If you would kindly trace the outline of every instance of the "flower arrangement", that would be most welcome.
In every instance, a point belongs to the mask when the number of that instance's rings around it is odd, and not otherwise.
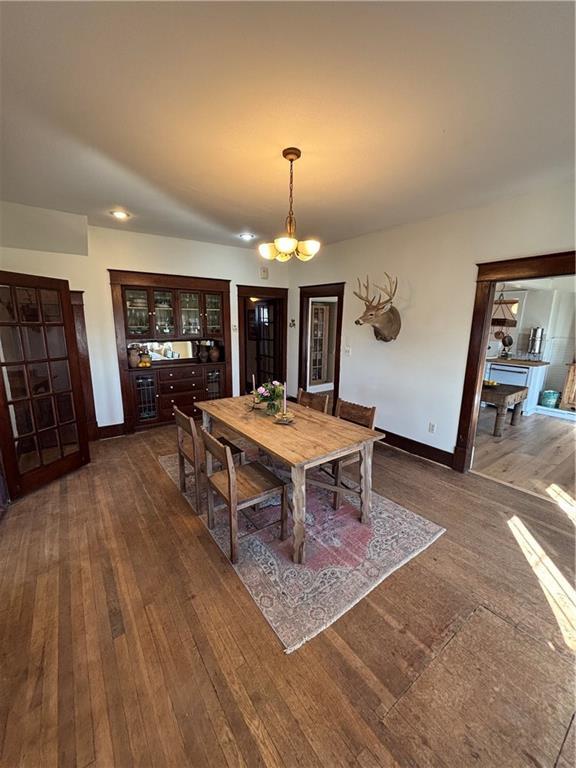
[[[276,414],[284,408],[285,396],[285,390],[284,385],[279,382],[274,380],[274,381],[264,383],[253,391],[255,403],[266,403],[266,409],[269,414]]]

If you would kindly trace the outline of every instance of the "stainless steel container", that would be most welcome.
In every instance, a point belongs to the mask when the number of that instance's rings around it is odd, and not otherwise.
[[[530,332],[528,344],[528,353],[530,354],[537,355],[541,354],[544,335],[544,328],[540,327],[535,327],[530,329]]]

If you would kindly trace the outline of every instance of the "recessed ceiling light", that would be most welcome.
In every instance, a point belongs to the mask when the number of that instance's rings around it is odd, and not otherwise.
[[[250,232],[242,232],[237,236],[241,239],[245,241],[250,241],[256,238],[256,235]]]
[[[129,219],[130,218],[130,214],[126,211],[121,209],[115,209],[111,211],[110,212],[110,216],[111,215],[116,219],[120,221],[125,221]]]

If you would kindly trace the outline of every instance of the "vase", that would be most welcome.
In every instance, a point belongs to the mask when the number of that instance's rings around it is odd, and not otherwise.
[[[266,405],[266,413],[270,415],[274,415],[281,411],[282,406],[282,402],[280,400],[268,401]]]
[[[215,363],[219,361],[220,357],[220,351],[219,347],[215,346],[214,346],[209,349],[209,357],[211,362]]]
[[[137,348],[131,348],[129,351],[128,358],[129,368],[136,368],[139,366],[140,358],[140,354]]]
[[[201,346],[199,351],[198,354],[199,359],[201,363],[204,363],[208,361],[208,354],[209,356],[208,350],[205,346]]]

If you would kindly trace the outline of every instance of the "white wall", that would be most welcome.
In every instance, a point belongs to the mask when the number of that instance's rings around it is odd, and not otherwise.
[[[87,255],[88,251],[87,217],[82,215],[61,212],[3,201],[0,205],[0,245],[8,247]]]
[[[476,263],[569,250],[574,249],[574,191],[571,185],[565,184],[513,199],[500,200],[484,207],[466,210],[342,242],[323,248],[313,262],[295,264],[292,271],[292,286],[346,281],[342,347],[350,346],[352,356],[341,356],[341,396],[361,403],[377,405],[376,425],[393,432],[451,452],[455,445],[475,291]],[[352,293],[358,276],[380,281],[384,270],[399,277],[399,286],[396,304],[402,316],[403,327],[397,340],[389,343],[377,341],[369,327],[354,325],[354,321],[361,313],[363,305]],[[297,386],[297,332],[289,335],[289,388],[293,393]],[[291,290],[289,315],[298,318],[298,291]],[[435,434],[428,433],[429,421],[437,425]]]
[[[72,290],[85,290],[84,298],[88,341],[90,352],[97,421],[100,426],[119,423],[123,418],[108,269],[119,269],[157,272],[218,278],[231,280],[231,300],[233,387],[235,394],[238,390],[237,284],[288,286],[288,272],[279,264],[269,264],[270,276],[268,282],[259,279],[259,261],[252,250],[232,246],[228,247],[175,238],[134,233],[115,229],[88,227],[88,256],[17,248],[2,248],[0,266],[7,270],[67,279]]]
[[[575,293],[571,291],[554,291],[554,300],[550,320],[549,332],[546,337],[544,358],[551,363],[547,369],[544,388],[548,389],[563,390],[568,370],[567,364],[574,361],[576,352],[575,303]]]

